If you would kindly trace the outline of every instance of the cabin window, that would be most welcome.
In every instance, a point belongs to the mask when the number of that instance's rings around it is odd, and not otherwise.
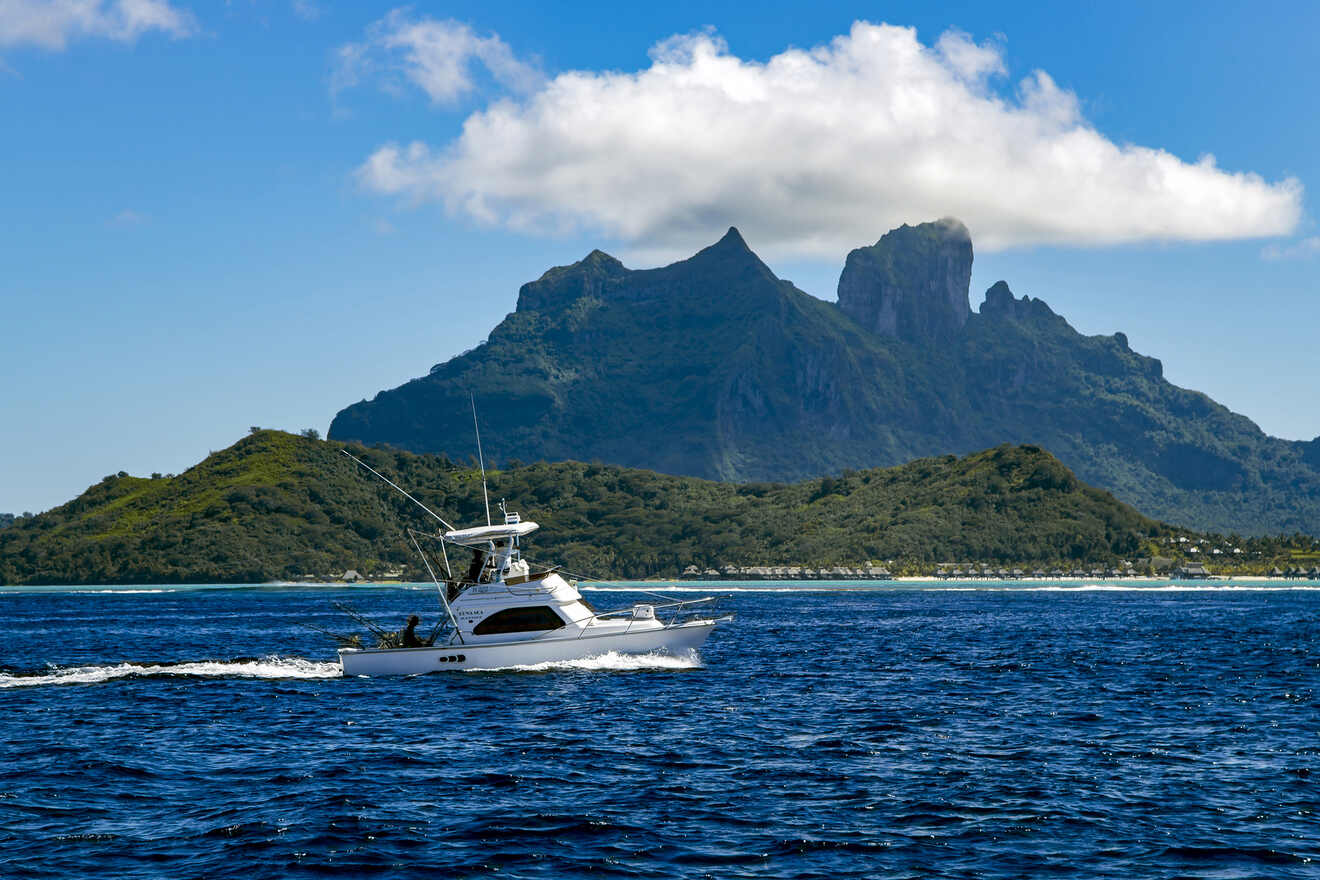
[[[481,635],[553,630],[564,627],[566,622],[553,610],[546,605],[504,609],[482,620],[473,630],[473,634]]]

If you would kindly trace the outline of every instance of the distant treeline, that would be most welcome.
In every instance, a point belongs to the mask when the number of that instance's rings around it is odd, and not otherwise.
[[[676,577],[691,564],[703,569],[735,565],[798,565],[815,567],[883,562],[896,574],[929,571],[940,561],[964,560],[1037,565],[1109,564],[1164,552],[1174,539],[1194,534],[1151,520],[1099,490],[1081,484],[1058,460],[1040,448],[1004,446],[960,458],[947,456],[791,484],[767,483],[729,484],[583,462],[509,464],[488,474],[492,504],[507,498],[509,508],[544,527],[527,541],[527,556],[591,577]],[[271,430],[258,430],[178,476],[108,476],[75,500],[33,518],[19,518],[0,534],[0,581],[8,584],[248,582],[399,568],[421,575],[404,528],[435,529],[438,523],[341,454],[345,445]],[[349,445],[349,449],[456,525],[485,522],[479,472],[445,458]]]

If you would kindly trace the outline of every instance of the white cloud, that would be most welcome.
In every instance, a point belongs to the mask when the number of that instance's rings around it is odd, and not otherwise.
[[[1270,244],[1262,250],[1262,257],[1267,260],[1308,259],[1320,255],[1320,236],[1311,236],[1286,244]]]
[[[951,30],[946,32],[937,40],[935,48],[945,62],[945,66],[962,79],[973,82],[993,74],[1007,74],[1000,51],[995,47],[977,44],[967,35],[960,31]]]
[[[292,8],[295,14],[300,18],[307,21],[315,21],[320,18],[322,11],[318,5],[310,0],[292,0]]]
[[[979,249],[1044,244],[1102,245],[1146,241],[1200,241],[1286,234],[1297,225],[1303,186],[1292,178],[1270,184],[1256,174],[1221,171],[1210,156],[1190,164],[1160,149],[1111,142],[1083,118],[1077,97],[1040,70],[1023,79],[1009,98],[991,87],[1005,69],[1001,51],[952,31],[927,48],[912,29],[860,22],[824,47],[786,50],[763,63],[739,59],[711,32],[670,38],[653,48],[650,66],[637,72],[577,71],[558,74],[521,99],[503,98],[469,117],[456,140],[437,148],[420,142],[383,145],[360,166],[359,178],[370,190],[414,200],[439,199],[452,211],[520,230],[547,232],[576,228],[623,239],[652,254],[676,255],[713,240],[727,225],[737,225],[760,251],[783,256],[838,257],[899,224],[953,215],[968,223]],[[469,87],[458,66],[432,68],[412,61],[409,75],[438,101]],[[412,39],[409,51],[435,42]]]
[[[479,36],[467,25],[452,20],[412,19],[407,8],[392,11],[368,27],[364,42],[346,44],[338,49],[336,69],[332,81],[332,89],[337,92],[375,76],[383,77],[388,85],[397,74],[420,88],[437,104],[449,104],[474,90],[473,67],[479,63],[501,86],[516,91],[531,91],[542,84],[543,78],[534,66],[519,60],[497,35]]]
[[[156,30],[176,38],[188,36],[196,32],[196,23],[191,13],[177,8],[164,0],[37,0],[0,0],[0,48],[33,46],[49,50],[63,50],[70,41],[82,38],[100,38],[129,43],[145,32]]]
[[[144,224],[148,219],[146,215],[131,209],[124,209],[119,212],[111,219],[110,224],[116,226],[134,226]]]

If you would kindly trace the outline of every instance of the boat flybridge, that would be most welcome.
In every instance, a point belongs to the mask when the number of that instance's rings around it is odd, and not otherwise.
[[[433,534],[408,531],[436,587],[445,617],[420,647],[404,647],[397,634],[376,629],[377,647],[345,646],[338,651],[344,675],[410,675],[442,670],[493,669],[581,659],[612,653],[686,655],[701,647],[716,625],[732,618],[714,614],[713,597],[685,601],[669,600],[600,613],[581,596],[576,582],[554,567],[534,567],[521,555],[521,540],[538,528],[536,522],[522,521],[518,513],[509,512],[500,504],[504,522],[463,529],[451,528]],[[445,579],[440,579],[417,538],[439,539],[443,557]],[[447,545],[471,553],[465,569],[451,566]],[[391,482],[392,486],[426,510],[425,506]]]

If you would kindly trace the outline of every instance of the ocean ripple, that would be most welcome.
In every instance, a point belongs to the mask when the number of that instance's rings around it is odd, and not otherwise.
[[[437,612],[418,590],[231,590],[215,587],[151,593],[0,592],[0,877],[263,878],[342,876],[754,878],[1302,877],[1320,877],[1320,806],[1314,785],[1320,758],[1320,594],[1303,591],[918,590],[746,591],[731,599],[738,619],[715,634],[698,657],[621,656],[495,671],[395,679],[343,678],[328,640],[298,623],[340,628],[331,599],[350,601],[381,621]],[[599,601],[624,605],[634,597],[612,593]]]

